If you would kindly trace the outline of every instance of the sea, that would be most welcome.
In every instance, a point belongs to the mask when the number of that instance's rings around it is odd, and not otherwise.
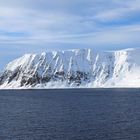
[[[103,88],[99,89],[54,89],[18,90],[0,90],[0,140],[140,140],[140,89],[138,88],[130,89],[132,88],[128,88],[106,89]]]

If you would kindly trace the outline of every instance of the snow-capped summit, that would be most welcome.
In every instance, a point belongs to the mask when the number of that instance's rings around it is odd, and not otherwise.
[[[95,52],[91,49],[78,49],[76,50],[60,51],[44,52],[40,54],[27,54],[9,63],[0,77],[0,88],[54,88],[75,87],[133,87],[140,87],[140,49],[129,49],[111,52]]]

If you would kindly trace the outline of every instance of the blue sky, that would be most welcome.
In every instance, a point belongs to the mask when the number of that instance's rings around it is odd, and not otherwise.
[[[42,52],[43,51],[49,50],[81,48],[92,48],[96,50],[114,50],[127,48],[134,47],[140,47],[140,0],[0,0],[0,64],[0,69],[2,69],[7,62],[26,53]]]

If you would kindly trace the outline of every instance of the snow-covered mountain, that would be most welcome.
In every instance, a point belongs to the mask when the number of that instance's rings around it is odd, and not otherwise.
[[[140,49],[129,49],[111,52],[95,52],[91,49],[76,49],[78,50],[58,51],[48,52],[44,52],[41,54],[26,54],[20,58],[17,59],[9,63],[6,67],[4,71],[0,76],[0,88],[54,88],[77,87],[134,87],[140,87]]]

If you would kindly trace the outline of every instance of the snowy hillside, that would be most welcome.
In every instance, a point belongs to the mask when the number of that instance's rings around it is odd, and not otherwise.
[[[61,51],[45,52],[41,54],[26,54],[20,58],[17,59],[9,63],[6,67],[4,71],[0,76],[0,88],[56,88],[79,87],[136,87],[140,87],[140,49],[131,49],[123,50],[112,52],[105,52],[97,53],[90,49],[76,49],[78,50]]]

